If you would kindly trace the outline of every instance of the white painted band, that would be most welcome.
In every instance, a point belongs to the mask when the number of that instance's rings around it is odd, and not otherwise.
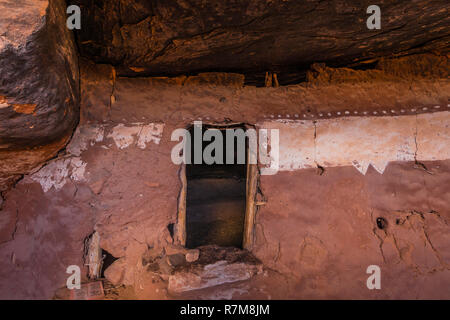
[[[347,117],[312,121],[308,120],[289,120],[267,121],[258,125],[259,128],[280,129],[279,162],[279,171],[289,171],[320,166],[325,167],[354,166],[363,174],[367,173],[368,166],[372,165],[378,172],[383,173],[388,163],[392,161],[433,161],[450,159],[450,111],[423,114],[387,117]]]

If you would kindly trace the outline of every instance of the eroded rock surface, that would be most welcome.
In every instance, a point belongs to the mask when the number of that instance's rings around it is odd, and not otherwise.
[[[78,0],[73,2],[81,6],[84,18],[83,27],[78,33],[81,53],[101,63],[107,62],[119,67],[119,74],[126,75],[146,74],[151,75],[170,75],[212,70],[247,73],[258,71],[279,71],[281,81],[291,81],[289,74],[304,71],[314,62],[325,62],[332,65],[362,65],[372,59],[394,53],[401,54],[422,52],[430,49],[448,52],[449,22],[446,0],[396,1],[384,1],[377,3],[381,8],[382,21],[381,30],[369,30],[366,25],[368,5],[375,4],[369,1],[351,1],[347,0],[323,1],[250,0],[240,1],[184,1],[108,0],[99,2],[92,0]]]
[[[66,27],[65,21],[66,13],[66,5],[64,0],[36,1],[29,0],[20,2],[7,0],[0,3],[0,61],[0,191],[4,190],[22,175],[56,154],[65,144],[72,133],[79,119],[79,73],[77,55],[73,35]]]
[[[168,288],[170,293],[180,293],[188,291],[197,290],[235,282],[249,279],[259,271],[257,266],[243,263],[236,263],[230,264],[225,261],[218,261],[216,263],[204,266],[203,268],[195,273],[193,271],[176,273],[175,275],[169,277],[169,283]]]
[[[228,73],[203,73],[193,76],[136,78],[118,77],[114,67],[105,65],[95,65],[89,62],[81,64],[83,101],[82,118],[90,121],[139,122],[145,119],[153,122],[180,123],[201,119],[218,123],[227,121],[253,123],[267,119],[271,120],[284,119],[306,119],[311,120],[349,116],[374,116],[411,115],[449,110],[450,88],[448,73],[450,62],[449,57],[427,54],[398,59],[387,59],[380,62],[376,70],[354,70],[346,68],[332,68],[317,64],[308,72],[308,81],[301,84],[272,88],[261,88],[244,85],[246,79],[242,74]]]

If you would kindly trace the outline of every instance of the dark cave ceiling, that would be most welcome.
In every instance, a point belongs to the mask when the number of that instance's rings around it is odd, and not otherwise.
[[[80,5],[82,12],[82,29],[77,32],[78,44],[82,55],[100,63],[114,64],[120,75],[132,76],[141,75],[168,75],[189,74],[205,71],[239,72],[247,75],[273,71],[295,78],[297,73],[300,77],[313,62],[323,62],[330,66],[349,66],[362,69],[379,57],[426,52],[447,53],[450,36],[450,22],[447,0],[431,0],[376,1],[381,9],[381,30],[368,30],[366,21],[369,16],[365,11],[374,1],[335,0],[331,1],[314,0],[300,1],[278,0],[209,0],[77,0],[70,3]]]

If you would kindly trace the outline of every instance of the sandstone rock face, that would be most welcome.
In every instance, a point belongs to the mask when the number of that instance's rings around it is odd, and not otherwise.
[[[120,259],[116,261],[110,266],[105,270],[105,276],[113,285],[117,285],[121,284],[124,279],[126,270],[126,263],[124,259]]]
[[[253,276],[262,271],[262,265],[255,265],[243,263],[229,263],[226,261],[220,261],[206,266],[196,272],[191,271],[189,272],[179,272],[169,277],[169,281],[168,288],[169,292],[174,294],[211,287],[223,284],[236,282],[249,279]]]
[[[188,251],[185,256],[187,262],[194,262],[198,260],[199,258],[199,253],[200,253],[198,249],[193,249]]]
[[[384,1],[380,4],[382,17],[380,30],[369,30],[366,25],[368,6],[374,4],[370,1],[335,0],[326,2],[317,0],[306,1],[266,0],[220,1],[187,1],[105,0],[99,6],[97,0],[75,0],[74,4],[80,5],[83,13],[83,27],[78,33],[81,53],[99,62],[107,62],[120,67],[119,74],[175,75],[209,70],[247,73],[255,71],[278,71],[282,75],[306,70],[312,62],[325,62],[332,65],[360,65],[365,61],[392,53],[412,53],[430,49],[447,51],[449,17],[446,0],[395,1]]]
[[[0,191],[4,190],[20,176],[55,155],[66,143],[78,121],[79,115],[79,73],[77,56],[73,36],[66,26],[66,5],[64,0],[36,1],[28,0],[19,2],[15,1],[1,1],[0,6],[0,64]]]

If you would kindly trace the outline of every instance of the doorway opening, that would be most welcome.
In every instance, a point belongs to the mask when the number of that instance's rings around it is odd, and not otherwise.
[[[178,238],[182,244],[188,248],[194,248],[206,245],[214,245],[225,247],[248,248],[251,242],[251,236],[253,228],[254,208],[254,201],[256,190],[256,165],[248,165],[248,139],[245,137],[245,150],[236,137],[227,136],[226,129],[232,129],[235,133],[239,130],[246,132],[246,127],[242,124],[220,126],[202,124],[202,134],[209,129],[219,130],[223,140],[222,154],[223,158],[223,164],[207,164],[203,158],[200,163],[195,163],[183,165],[180,177],[183,185],[180,197],[177,231]],[[193,158],[196,143],[200,143],[202,154],[211,142],[200,139],[194,139],[194,127],[190,127],[189,131],[191,135],[191,154]],[[226,164],[227,155],[234,158],[233,164]],[[215,150],[210,154],[215,157]]]

